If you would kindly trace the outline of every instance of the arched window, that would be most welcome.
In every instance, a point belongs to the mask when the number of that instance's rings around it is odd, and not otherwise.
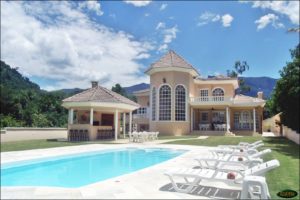
[[[186,92],[184,86],[180,85],[178,85],[175,90],[175,120],[178,121],[185,121],[186,117]]]
[[[156,119],[156,89],[157,88],[153,87],[152,92],[152,121],[155,121]]]
[[[166,85],[162,85],[159,91],[159,120],[162,121],[166,121],[171,120],[171,90],[170,86]]]
[[[213,97],[213,101],[224,101],[224,93],[223,89],[219,88],[215,88],[217,89],[214,89],[212,93]]]

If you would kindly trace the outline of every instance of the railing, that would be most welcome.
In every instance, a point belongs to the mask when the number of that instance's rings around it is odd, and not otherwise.
[[[150,117],[149,113],[145,113],[141,114],[133,114],[133,117],[134,119],[139,118],[149,118]]]
[[[137,113],[133,114],[133,118],[135,119],[136,118],[149,118],[150,116],[150,108],[148,107],[141,107],[143,108],[139,108],[137,111]]]
[[[203,97],[201,96],[197,97],[191,97],[190,100],[191,103],[202,103],[206,104],[211,103],[229,103],[233,101],[233,98],[229,96],[205,96]]]

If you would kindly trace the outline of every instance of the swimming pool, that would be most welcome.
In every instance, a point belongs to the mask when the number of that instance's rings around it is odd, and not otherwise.
[[[5,164],[1,166],[1,186],[53,186],[71,188],[79,187],[101,181],[118,176],[139,170],[165,161],[180,155],[187,151],[181,150],[176,150],[161,148],[121,148],[123,149],[118,149],[94,152],[77,154],[53,158],[49,158],[9,164]]]

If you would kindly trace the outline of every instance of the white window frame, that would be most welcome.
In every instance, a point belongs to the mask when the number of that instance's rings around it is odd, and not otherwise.
[[[152,121],[156,121],[157,119],[157,92],[156,87],[152,87],[151,94],[151,119]],[[153,92],[155,92],[155,98],[153,98]]]
[[[158,121],[172,121],[172,101],[173,103],[172,98],[173,98],[172,91],[172,87],[168,84],[164,84],[160,85],[160,86],[158,90]],[[160,104],[161,98],[160,94],[161,88],[164,86],[168,86],[170,89],[170,119],[161,119],[161,106]]]
[[[185,86],[186,85],[180,84],[179,84],[175,86],[174,95],[175,99],[174,97],[175,103],[175,110],[174,108],[175,114],[175,121],[187,121],[187,90]],[[182,86],[184,89],[184,94],[185,92],[184,97],[184,119],[176,119],[176,114],[177,108],[176,101],[177,103],[177,98],[176,89],[180,86]]]

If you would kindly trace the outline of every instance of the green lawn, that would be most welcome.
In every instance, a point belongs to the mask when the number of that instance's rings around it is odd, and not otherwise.
[[[1,143],[1,152],[14,151],[26,150],[35,149],[51,148],[55,147],[72,146],[80,145],[93,144],[108,144],[106,143],[115,144],[117,143],[110,143],[110,141],[82,142],[67,142],[57,141],[37,140],[30,140],[26,141],[21,141],[9,142]]]
[[[170,144],[197,145],[200,146],[216,146],[222,144],[237,144],[241,141],[246,142],[253,142],[259,140],[263,140],[265,145],[263,148],[270,148],[272,151],[272,153],[266,156],[264,160],[278,159],[280,163],[280,167],[271,171],[266,174],[267,182],[269,187],[270,193],[272,198],[277,199],[281,199],[276,195],[276,193],[285,189],[290,189],[294,190],[298,192],[298,196],[293,199],[299,199],[299,191],[300,193],[299,184],[299,145],[296,144],[284,138],[273,138],[251,137],[223,137],[213,136],[215,137],[210,137],[204,140],[179,140],[167,143]]]

